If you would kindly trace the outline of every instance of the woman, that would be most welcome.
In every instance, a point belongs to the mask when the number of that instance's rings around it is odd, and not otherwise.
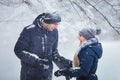
[[[98,39],[95,37],[97,32],[94,29],[90,28],[86,28],[82,29],[79,33],[79,34],[78,38],[80,42],[80,46],[77,53],[75,54],[74,59],[74,68],[68,69],[61,69],[57,71],[54,73],[57,77],[62,75],[63,76],[77,77],[76,78],[76,80],[98,80],[96,73],[98,61],[98,59],[100,59],[102,55],[102,47],[101,43],[99,43]]]

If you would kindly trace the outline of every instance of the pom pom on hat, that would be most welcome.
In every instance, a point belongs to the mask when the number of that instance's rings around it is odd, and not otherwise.
[[[102,34],[100,33],[102,32],[101,28],[96,28],[96,35]]]

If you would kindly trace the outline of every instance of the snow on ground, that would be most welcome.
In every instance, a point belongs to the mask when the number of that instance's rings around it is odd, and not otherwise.
[[[103,41],[101,42],[103,46],[103,55],[101,59],[100,58],[97,72],[99,79],[100,80],[120,80],[120,76],[119,75],[120,71],[119,66],[120,68],[120,63],[118,61],[120,60],[119,56],[120,58],[120,53],[119,55],[120,51],[119,49],[120,47],[120,41]],[[63,45],[60,44],[61,49],[60,49],[62,53],[61,54],[66,57],[70,59],[72,59],[74,53],[77,47],[74,46],[78,46],[76,44],[68,43],[67,43]],[[64,77],[62,77],[58,79],[59,78],[54,77],[54,80],[62,80],[60,79]],[[76,79],[71,79],[74,80]],[[67,45],[68,44],[70,45]]]
[[[120,58],[120,49],[119,51],[120,47],[120,41],[111,41],[107,42],[108,41],[104,42],[103,43],[103,48],[104,50],[102,58],[99,63],[98,71],[97,72],[99,76],[100,79],[98,80],[120,80],[120,76],[119,75],[120,71],[119,66],[120,68],[120,62],[119,64]]]

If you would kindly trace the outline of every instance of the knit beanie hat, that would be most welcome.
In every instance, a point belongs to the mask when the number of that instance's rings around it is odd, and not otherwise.
[[[54,12],[55,13],[45,13],[43,17],[43,21],[48,24],[52,24],[57,22],[61,22],[61,18],[58,14]]]
[[[94,38],[96,34],[96,30],[95,30],[91,28],[86,28],[82,29],[80,32],[79,30],[79,35],[80,35],[87,39],[87,40],[91,38]]]

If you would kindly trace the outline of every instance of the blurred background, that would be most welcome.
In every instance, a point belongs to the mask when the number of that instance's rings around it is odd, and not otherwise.
[[[120,0],[0,0],[0,35],[1,33],[0,40],[0,65],[1,63],[0,70],[0,80],[20,80],[19,78],[20,74],[20,70],[21,64],[20,66],[20,61],[16,56],[14,53],[14,46],[19,36],[19,35],[25,26],[32,24],[33,20],[41,13],[46,12],[58,12],[62,18],[62,21],[58,29],[59,31],[59,44],[58,49],[61,55],[72,60],[75,52],[79,44],[79,42],[77,38],[78,34],[78,31],[84,27],[101,28],[102,32],[99,36],[100,41],[103,45],[104,52],[103,53],[103,57],[100,59],[97,73],[99,78],[99,80],[120,80],[120,76],[118,75],[120,72],[120,68],[119,70],[120,65],[119,61],[120,51],[119,49],[120,45]],[[53,80],[63,80],[66,78],[62,77],[57,78],[53,76]],[[55,64],[54,66],[54,71],[58,69]],[[73,80],[75,80],[74,77]]]

